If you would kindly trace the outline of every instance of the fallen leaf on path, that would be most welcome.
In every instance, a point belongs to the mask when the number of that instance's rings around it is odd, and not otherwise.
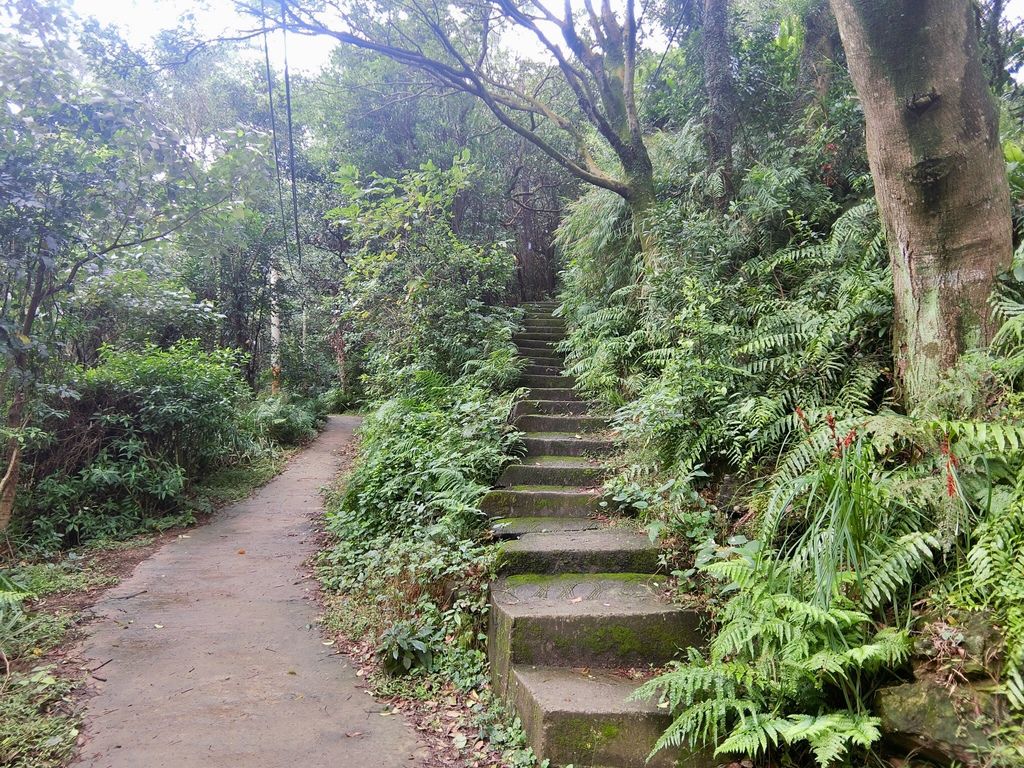
[[[239,549],[237,553],[240,555],[244,555],[246,554],[246,550],[244,549]]]

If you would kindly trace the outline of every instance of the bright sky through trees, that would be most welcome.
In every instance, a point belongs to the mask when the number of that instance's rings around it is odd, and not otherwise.
[[[75,7],[81,14],[94,17],[104,23],[117,25],[128,39],[135,44],[146,44],[161,30],[178,26],[183,17],[191,15],[197,33],[207,39],[222,36],[229,36],[241,29],[251,29],[252,21],[236,13],[234,3],[230,0],[75,0]],[[289,63],[294,70],[309,73],[316,72],[326,63],[337,42],[325,37],[315,38],[305,37],[292,43],[288,51]],[[1024,0],[1008,0],[1007,17],[1024,17]],[[275,60],[281,60],[282,44],[278,36],[273,36],[271,53]],[[533,41],[525,39],[512,44],[515,48],[523,44],[533,46]]]

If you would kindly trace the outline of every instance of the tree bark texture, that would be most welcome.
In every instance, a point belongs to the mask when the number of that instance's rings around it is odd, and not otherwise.
[[[893,274],[895,307],[894,328],[895,379],[905,403],[911,409],[922,402],[965,350],[988,343],[997,328],[987,304],[997,275],[1009,266],[1012,252],[1009,192],[999,137],[997,111],[983,71],[971,0],[831,0],[851,73],[866,119],[867,149],[880,212],[886,231]]]
[[[720,173],[723,188],[722,193],[716,196],[719,207],[725,207],[731,198],[733,189],[733,165],[732,152],[734,133],[735,108],[729,37],[729,0],[704,0],[702,45],[703,51],[704,78],[707,101],[705,124],[705,133],[710,165]]]

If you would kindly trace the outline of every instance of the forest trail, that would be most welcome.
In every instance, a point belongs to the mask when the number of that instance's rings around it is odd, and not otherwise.
[[[343,464],[339,450],[351,443],[357,417],[332,417],[321,435],[289,463],[285,471],[251,497],[224,509],[209,523],[165,545],[94,607],[98,620],[89,627],[82,654],[96,672],[98,690],[87,705],[84,747],[74,765],[95,768],[207,768],[244,765],[248,768],[279,768],[294,764],[316,768],[344,765],[366,768],[417,765],[421,749],[412,730],[399,718],[380,715],[386,708],[364,693],[356,672],[323,643],[315,624],[318,610],[303,564],[314,550],[312,515],[321,509],[319,489],[333,479]]]
[[[527,364],[521,382],[531,394],[516,406],[515,425],[524,432],[526,454],[520,462],[509,466],[483,501],[483,510],[492,516],[494,536],[504,540],[499,579],[491,585],[489,653],[495,689],[516,707],[531,746],[540,758],[581,768],[671,768],[679,760],[688,765],[714,765],[705,755],[663,751],[647,760],[652,747],[672,718],[653,701],[634,701],[630,697],[655,666],[664,665],[686,647],[703,644],[699,614],[665,601],[660,548],[648,536],[601,514],[599,487],[606,471],[601,458],[614,448],[607,419],[592,414],[596,404],[578,399],[573,377],[565,375],[558,345],[565,336],[564,320],[553,316],[554,302],[527,303],[523,331],[512,337]]]

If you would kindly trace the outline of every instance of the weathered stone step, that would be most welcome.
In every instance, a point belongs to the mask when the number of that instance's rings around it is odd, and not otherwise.
[[[654,701],[634,701],[629,698],[642,681],[611,671],[525,666],[514,666],[510,678],[510,697],[515,703],[530,745],[539,757],[550,760],[553,765],[572,765],[578,768],[693,768],[716,765],[710,757],[681,754],[671,750],[660,752],[648,762],[647,757],[657,739],[672,721],[669,710],[659,708]]]
[[[576,381],[573,378],[559,375],[539,375],[525,374],[521,376],[520,380],[525,386],[543,388],[555,388],[572,387]]]
[[[523,440],[528,456],[591,456],[608,454],[613,448],[614,444],[612,440],[583,433],[561,432],[529,432],[524,435]]]
[[[495,688],[500,693],[506,692],[508,671],[515,665],[583,667],[623,667],[664,665],[686,648],[703,646],[704,640],[700,629],[703,618],[699,612],[673,605],[662,596],[666,581],[646,574],[561,574],[553,576],[517,575],[492,583],[490,595],[489,651]]]
[[[560,432],[587,433],[602,432],[609,428],[608,420],[600,417],[581,415],[564,415],[533,414],[520,417],[515,421],[516,428],[524,432]]]
[[[482,499],[481,508],[484,513],[492,517],[502,518],[513,517],[585,517],[596,513],[599,509],[600,496],[596,493],[555,486],[533,485],[520,485],[508,488],[491,490]]]
[[[528,360],[528,364],[524,367],[522,372],[527,375],[554,376],[560,376],[562,372],[562,365],[558,363],[552,364],[537,364]]]
[[[565,366],[565,356],[560,352],[554,349],[547,349],[545,350],[538,350],[538,354],[520,354],[519,357],[524,357],[530,362],[536,366]]]
[[[528,533],[557,533],[576,532],[586,530],[597,530],[607,525],[596,518],[584,517],[575,517],[539,516],[537,517],[507,517],[494,519],[491,523],[490,532],[494,538],[502,539],[517,538]]]
[[[525,317],[523,321],[523,327],[528,332],[557,332],[565,335],[566,327],[565,321],[560,318],[548,317]]]
[[[565,334],[557,331],[545,332],[539,331],[537,332],[522,332],[513,334],[512,341],[517,344],[526,343],[538,343],[551,344],[560,342],[565,338]]]
[[[521,463],[509,465],[502,474],[497,484],[502,487],[521,485],[543,485],[581,487],[591,487],[599,485],[605,476],[605,469],[596,463],[583,457],[571,456],[535,456],[524,459]]]
[[[523,400],[515,404],[512,413],[513,417],[529,415],[584,415],[590,412],[594,406],[594,403],[587,401],[557,400]]]
[[[556,348],[554,344],[541,341],[530,340],[515,342],[520,355],[526,357],[537,357],[541,356],[550,357],[561,357],[562,355]]]
[[[558,368],[560,373],[564,368],[564,358],[553,355],[520,355],[525,361],[525,365],[538,365],[553,366]]]
[[[560,534],[532,533],[501,545],[499,571],[504,575],[527,574],[593,573],[656,573],[659,569],[660,548],[645,536],[633,531],[617,528],[607,527],[603,529]]]
[[[529,392],[529,399],[540,401],[554,401],[558,400],[571,401],[579,401],[578,393],[572,388],[560,387],[556,388],[544,387],[532,387]]]
[[[531,347],[525,347],[519,344],[518,349],[518,355],[529,360],[535,360],[539,358],[556,358],[560,361],[564,361],[564,357],[553,347],[541,347],[537,346]]]

